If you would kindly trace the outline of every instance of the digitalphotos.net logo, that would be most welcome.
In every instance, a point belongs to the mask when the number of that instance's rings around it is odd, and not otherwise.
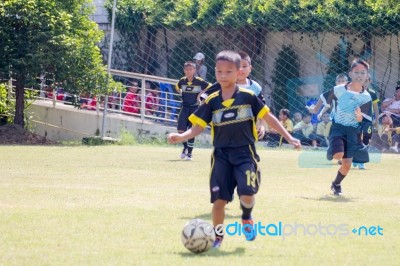
[[[374,226],[365,226],[365,225],[354,227],[347,224],[330,224],[324,225],[320,223],[315,224],[285,223],[280,221],[276,223],[266,223],[258,222],[253,225],[247,224],[242,225],[241,223],[236,222],[225,225],[220,224],[214,227],[217,235],[238,236],[244,235],[248,241],[257,236],[278,237],[284,240],[290,237],[297,236],[321,236],[325,237],[340,236],[342,237],[347,236],[365,236],[376,237],[383,236],[383,229],[380,225]]]

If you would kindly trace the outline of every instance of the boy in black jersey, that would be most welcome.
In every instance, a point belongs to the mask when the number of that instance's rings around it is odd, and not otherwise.
[[[196,67],[196,63],[189,61],[184,64],[184,70],[185,76],[181,78],[178,82],[175,87],[176,91],[181,94],[182,100],[182,107],[179,114],[178,118],[178,122],[177,129],[179,133],[182,133],[192,126],[188,119],[191,114],[198,108],[198,96],[212,85],[199,77],[195,77]],[[192,153],[195,139],[192,138],[187,141],[183,142],[184,147],[181,155],[181,159],[192,160]]]
[[[216,227],[223,224],[225,216],[225,205],[232,200],[235,187],[238,193],[242,210],[242,223],[245,230],[247,240],[255,240],[254,225],[251,213],[256,200],[254,196],[258,190],[260,182],[260,173],[257,163],[259,159],[255,149],[254,143],[257,139],[256,122],[257,118],[263,119],[278,132],[291,144],[298,148],[302,147],[300,142],[289,134],[283,127],[276,117],[271,114],[269,109],[252,91],[237,87],[236,82],[240,67],[240,55],[233,51],[222,51],[217,55],[215,71],[217,80],[222,89],[210,95],[200,107],[190,117],[193,127],[183,133],[172,133],[168,135],[168,141],[172,144],[178,143],[194,137],[201,133],[208,124],[210,124],[213,138],[214,151],[212,155],[210,183],[211,200],[213,204],[212,213],[213,225]],[[214,247],[218,248],[221,244],[223,236],[218,229]]]

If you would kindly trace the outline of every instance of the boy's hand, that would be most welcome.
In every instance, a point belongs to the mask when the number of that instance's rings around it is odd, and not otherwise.
[[[362,116],[363,118],[362,113],[360,107],[357,107],[355,111],[356,119],[359,123],[360,122],[362,121]]]
[[[300,150],[301,148],[301,144],[300,140],[297,139],[292,137],[288,142],[294,146],[296,150]]]
[[[259,140],[263,138],[266,132],[264,126],[262,125],[257,125],[257,129],[258,137]]]
[[[309,112],[313,112],[314,110],[315,105],[313,104],[309,106],[305,106],[306,108]]]
[[[178,133],[171,133],[167,136],[167,140],[169,144],[176,144],[182,142],[182,139],[180,134]]]

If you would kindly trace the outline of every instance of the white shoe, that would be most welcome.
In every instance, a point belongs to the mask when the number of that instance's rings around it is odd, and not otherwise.
[[[186,155],[187,150],[185,149],[184,149],[181,154],[180,157],[181,159],[185,159],[187,154]]]

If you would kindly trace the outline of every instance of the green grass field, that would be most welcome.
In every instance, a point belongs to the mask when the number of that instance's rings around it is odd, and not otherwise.
[[[246,242],[244,236],[226,236],[222,248],[198,255],[192,254],[183,247],[180,237],[182,227],[188,220],[196,217],[211,221],[209,200],[208,179],[211,149],[194,149],[194,162],[179,160],[180,147],[139,146],[62,147],[12,146],[0,146],[0,265],[272,265],[400,265],[400,184],[399,165],[400,155],[383,154],[379,163],[366,164],[368,170],[353,169],[343,183],[344,197],[331,196],[330,184],[337,171],[337,166],[324,160],[325,154],[321,152],[275,151],[259,149],[261,160],[262,182],[253,214],[256,220],[266,224],[272,223],[318,225],[324,226],[346,224],[350,230],[364,226],[379,226],[383,228],[383,235],[356,235],[351,232],[344,236],[303,235],[302,231],[284,239],[279,236],[258,236],[255,242]],[[234,201],[227,208],[226,223],[240,221],[239,203],[236,196]],[[319,168],[305,168],[313,165]]]

